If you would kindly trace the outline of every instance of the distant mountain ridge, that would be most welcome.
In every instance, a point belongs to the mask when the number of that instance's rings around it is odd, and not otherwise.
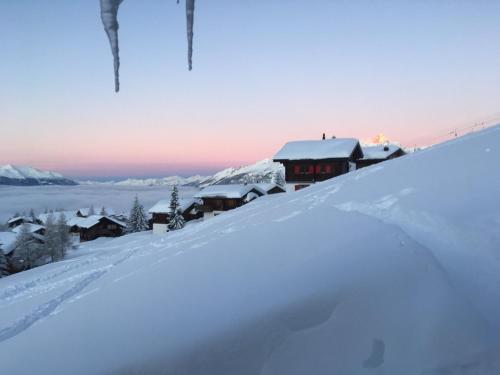
[[[197,175],[189,177],[172,176],[160,178],[134,179],[128,179],[116,182],[110,182],[106,183],[118,186],[171,186],[175,185],[182,186],[205,187],[210,185],[223,184],[251,183],[266,182],[270,182],[277,171],[284,174],[283,166],[279,163],[276,163],[269,159],[268,158],[251,165],[225,169],[211,176],[203,176]],[[88,181],[79,183],[86,184],[104,184],[99,182]]]
[[[0,185],[21,186],[57,185],[78,185],[75,181],[69,179],[58,173],[49,171],[44,171],[28,166],[22,166],[4,165],[0,167]]]

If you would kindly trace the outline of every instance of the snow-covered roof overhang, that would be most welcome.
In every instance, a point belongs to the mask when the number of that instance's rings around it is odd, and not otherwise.
[[[240,199],[244,197],[250,192],[253,191],[260,195],[264,195],[267,193],[262,189],[256,185],[250,184],[245,185],[243,184],[231,184],[227,185],[215,185],[209,186],[205,188],[195,195],[195,198],[213,198],[236,199]]]
[[[165,199],[158,202],[152,207],[147,211],[152,214],[155,213],[170,213],[171,209],[170,208],[170,199]],[[179,207],[183,213],[189,209],[194,205],[197,204],[201,204],[201,202],[197,199],[191,198],[193,199],[180,199],[179,202]]]
[[[272,159],[276,161],[293,160],[313,160],[336,159],[348,159],[358,150],[359,155],[356,156],[359,158],[363,156],[361,148],[357,139],[349,138],[336,138],[336,139],[297,141],[288,142]]]
[[[378,145],[362,146],[363,156],[362,160],[381,160],[386,159],[390,157],[395,153],[401,150],[400,146],[393,144],[388,144],[384,145]]]

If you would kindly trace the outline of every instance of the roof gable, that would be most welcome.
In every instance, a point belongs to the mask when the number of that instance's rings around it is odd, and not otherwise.
[[[240,199],[244,198],[247,194],[253,191],[258,195],[264,195],[267,193],[259,187],[255,185],[251,184],[230,184],[226,185],[215,185],[209,186],[205,188],[195,195],[195,198],[213,198],[236,199]]]

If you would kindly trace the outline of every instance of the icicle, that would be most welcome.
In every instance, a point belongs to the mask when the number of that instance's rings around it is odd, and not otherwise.
[[[187,26],[188,48],[188,60],[189,70],[192,70],[192,66],[193,44],[193,32],[194,18],[195,0],[186,0],[186,6]]]
[[[118,92],[120,87],[119,78],[119,71],[120,63],[119,54],[118,33],[119,25],[117,20],[117,16],[119,7],[123,0],[100,0],[101,10],[101,18],[110,43],[111,48],[114,60],[115,86],[115,92]]]

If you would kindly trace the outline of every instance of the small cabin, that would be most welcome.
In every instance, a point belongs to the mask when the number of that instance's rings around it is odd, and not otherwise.
[[[96,215],[92,215],[85,218],[75,217],[67,222],[71,233],[79,235],[80,242],[91,241],[101,237],[117,237],[121,236],[126,228],[126,224],[109,216]]]
[[[7,223],[8,227],[11,228],[15,228],[25,223],[31,223],[32,221],[31,219],[23,216],[18,216],[20,217],[15,217],[8,220]]]
[[[300,141],[295,141],[285,144],[281,150],[273,157],[273,161],[282,163],[285,168],[285,179],[286,183],[294,185],[295,190],[301,189],[317,182],[324,181],[356,169],[356,161],[364,157],[359,141],[351,138],[335,138],[331,139]]]
[[[45,233],[45,227],[41,225],[29,223],[25,223],[12,229],[12,230],[15,234],[19,234],[24,226],[25,227],[27,228],[29,233],[31,234],[35,234],[43,236]]]
[[[363,158],[357,160],[356,164],[358,169],[382,162],[388,160],[393,159],[405,155],[406,153],[402,148],[396,145],[392,144],[382,144],[384,145],[362,146],[363,154]]]
[[[259,187],[251,184],[230,184],[228,185],[213,185],[205,188],[195,195],[195,198],[202,200],[202,205],[200,208],[203,212],[203,217],[206,219],[217,215],[225,211],[228,211],[239,207],[267,193]]]
[[[166,199],[158,202],[148,211],[152,216],[152,228],[154,234],[162,234],[168,232],[168,225],[170,221],[171,214],[170,203],[170,199]],[[183,217],[186,222],[202,218],[203,216],[203,212],[197,208],[202,204],[201,200],[195,199],[179,199],[179,208]]]
[[[276,194],[280,193],[284,193],[286,192],[286,188],[275,183],[257,183],[254,185],[258,187],[262,190],[268,195]]]

